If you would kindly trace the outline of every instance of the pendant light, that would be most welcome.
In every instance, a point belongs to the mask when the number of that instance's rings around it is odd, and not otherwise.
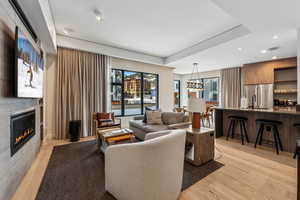
[[[198,63],[193,63],[193,68],[192,72],[191,77],[187,82],[187,89],[190,90],[194,90],[203,91],[203,89],[204,91],[203,84],[200,79],[199,74]]]

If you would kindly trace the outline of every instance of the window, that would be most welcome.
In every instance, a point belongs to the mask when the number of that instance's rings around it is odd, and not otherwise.
[[[179,108],[180,106],[180,94],[181,96],[180,87],[180,80],[174,80],[174,104],[175,108]]]
[[[112,112],[114,112],[116,116],[123,116],[138,115],[143,114],[146,107],[153,109],[158,109],[158,75],[155,74],[138,72],[124,70],[112,69],[111,74],[111,96]]]
[[[204,91],[202,92],[202,96],[206,101],[213,102],[218,102],[219,100],[219,78],[205,78],[204,80],[203,78],[204,87]]]
[[[125,71],[123,72],[124,76],[123,84],[124,90],[123,94],[124,98],[124,110],[125,114],[123,115],[137,115],[142,113],[141,107],[142,101],[141,95],[142,83],[142,73]]]
[[[194,97],[200,97],[204,99],[205,99],[205,101],[218,103],[219,101],[219,78],[217,77],[213,78],[203,78],[199,80],[203,83],[204,89],[204,91],[189,91],[189,97],[193,96]]]
[[[122,113],[122,71],[118,70],[112,70],[111,75],[111,96],[112,112],[116,113],[114,114],[117,115],[121,115]]]
[[[158,107],[158,75],[154,74],[144,73],[143,76],[143,81],[144,81],[143,85],[143,89],[144,99],[143,97],[144,105],[144,111],[146,106],[147,107],[153,109],[157,109]]]

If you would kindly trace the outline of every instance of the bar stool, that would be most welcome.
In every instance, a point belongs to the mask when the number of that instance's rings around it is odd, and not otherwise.
[[[297,140],[296,142],[296,146],[293,158],[295,159],[297,155],[297,144],[298,142],[300,147],[300,140]],[[296,123],[295,122],[294,127],[299,128],[300,128],[300,123]]]
[[[263,134],[266,127],[266,130],[272,130],[273,138],[274,136],[274,141],[276,149],[277,154],[279,154],[279,149],[280,148],[281,151],[283,151],[282,143],[279,135],[278,126],[282,124],[282,122],[273,120],[259,119],[257,119],[256,122],[261,124],[260,125],[260,126],[257,134],[255,143],[254,148],[255,146],[255,149],[258,142],[260,146],[262,143]],[[279,147],[278,149],[278,145]]]
[[[240,125],[240,131],[241,135],[242,145],[244,145],[244,136],[246,139],[247,143],[249,143],[249,140],[246,129],[245,122],[245,121],[249,120],[245,117],[237,116],[229,116],[228,118],[230,121],[230,123],[226,140],[228,140],[231,134],[231,138],[234,138],[234,135],[235,125],[239,123]]]

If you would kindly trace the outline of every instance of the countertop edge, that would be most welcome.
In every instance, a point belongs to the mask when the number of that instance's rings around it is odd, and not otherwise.
[[[277,114],[294,115],[300,115],[300,112],[295,110],[295,111],[276,110],[272,109],[250,109],[234,108],[228,108],[218,107],[214,107],[214,109],[219,110],[235,111],[248,112],[253,112],[264,113]]]

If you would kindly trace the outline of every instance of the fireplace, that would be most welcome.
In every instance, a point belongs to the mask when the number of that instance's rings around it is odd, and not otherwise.
[[[35,134],[35,110],[32,111],[30,111],[14,115],[12,115],[10,120],[11,138],[11,157],[28,142]]]

